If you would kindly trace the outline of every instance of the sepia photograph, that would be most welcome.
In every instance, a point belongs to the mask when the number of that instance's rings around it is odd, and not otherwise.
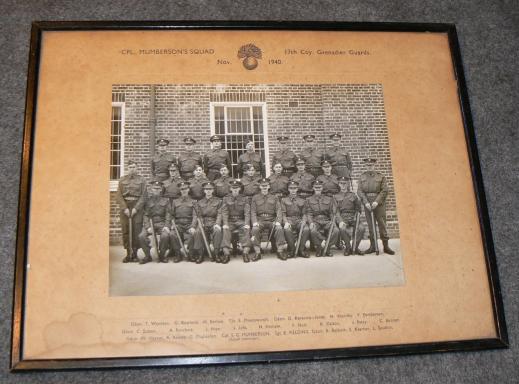
[[[382,84],[216,84],[154,84],[146,85],[116,84],[112,89],[110,188],[110,294],[114,296],[137,296],[212,293],[232,293],[403,285],[404,275]]]

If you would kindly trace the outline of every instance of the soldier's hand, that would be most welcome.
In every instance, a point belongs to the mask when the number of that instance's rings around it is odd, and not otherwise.
[[[248,225],[244,225],[244,229],[250,229],[250,226]]]
[[[276,227],[281,227],[281,224],[278,222],[276,222],[274,223]]]
[[[222,229],[227,229],[225,230],[229,229],[229,226],[228,225],[224,225],[223,224]]]
[[[378,205],[378,204],[376,201],[372,203],[372,209],[375,209]]]
[[[219,231],[221,230],[221,228],[219,224],[215,224],[213,227],[214,230]]]
[[[255,227],[259,226],[259,225],[256,221],[254,224],[253,222],[253,227]]]
[[[346,224],[343,222],[342,221],[339,225],[339,228],[342,229],[346,228]]]
[[[196,230],[194,228],[190,227],[188,231],[190,234],[194,234]]]
[[[134,207],[131,212],[131,213],[132,218],[135,214],[136,216],[137,211]]]
[[[176,229],[176,225],[175,224],[171,224],[171,229],[174,230]]]
[[[284,229],[289,230],[291,227],[290,222],[289,224],[288,222],[284,224]]]
[[[367,209],[371,211],[371,205],[368,203],[366,203],[365,206]]]
[[[312,230],[316,229],[315,228],[315,223],[310,223],[309,225],[309,229]]]
[[[150,226],[147,230],[148,233],[151,234],[152,234],[152,229]]]
[[[124,213],[128,218],[130,215],[130,211],[127,207],[124,211]]]
[[[163,232],[169,233],[170,231],[171,230],[167,227],[164,227],[163,230]]]

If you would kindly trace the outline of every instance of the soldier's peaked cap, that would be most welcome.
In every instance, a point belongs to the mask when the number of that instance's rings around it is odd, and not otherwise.
[[[311,134],[307,134],[309,135],[304,135],[303,138],[305,141],[309,139],[315,139],[315,135]]]
[[[241,188],[242,185],[241,182],[237,180],[234,180],[229,183],[229,184],[231,188]]]
[[[259,180],[259,184],[261,185],[270,184],[270,180],[267,178],[263,178]]]
[[[178,183],[177,186],[181,189],[189,188],[190,187],[190,183],[186,181],[182,181]]]
[[[304,164],[307,162],[303,159],[305,158],[299,157],[298,157],[296,161],[296,164]]]
[[[319,180],[314,180],[312,184],[312,186],[316,187],[315,186],[321,187],[323,186],[323,182]]]
[[[334,133],[330,135],[329,138],[332,139],[340,139],[342,136],[341,135],[337,133]]]
[[[221,141],[220,137],[218,135],[214,135],[210,137],[210,142]]]
[[[277,140],[280,142],[285,142],[289,141],[289,137],[287,136],[281,136],[277,137]]]
[[[331,164],[328,160],[324,160],[321,162],[321,166],[323,167],[327,166],[331,166]]]
[[[185,144],[194,144],[196,143],[196,139],[195,141],[194,139],[190,137],[185,137],[187,138],[183,138],[185,139],[183,140]]]
[[[136,161],[132,160],[128,160],[126,164],[127,164],[127,166],[134,164],[135,165],[137,164]]]
[[[368,158],[364,158],[363,161],[363,162],[368,163],[376,163],[377,161],[377,159],[372,157],[366,157]]]
[[[206,182],[202,184],[203,189],[212,189],[214,188],[214,184],[211,182]]]
[[[160,145],[167,145],[169,144],[169,140],[163,138],[158,140],[157,139],[157,144]]]
[[[288,188],[293,187],[297,187],[297,188],[299,187],[299,183],[293,180],[291,180],[290,182],[289,180],[288,187]]]
[[[150,183],[150,185],[153,187],[162,187],[163,185],[162,181],[156,180],[155,180]]]
[[[350,177],[349,177],[342,176],[338,178],[338,182],[341,183],[341,182],[344,183],[348,183],[350,179]]]

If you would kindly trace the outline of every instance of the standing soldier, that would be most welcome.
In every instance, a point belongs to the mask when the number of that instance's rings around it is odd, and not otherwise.
[[[332,146],[326,151],[325,155],[325,159],[331,163],[332,167],[332,173],[339,177],[345,177],[351,179],[352,169],[352,163],[350,155],[341,145],[340,141],[342,136],[338,133],[334,133],[329,136],[332,143]]]
[[[195,202],[189,195],[189,182],[181,181],[178,185],[181,195],[182,196],[172,201],[172,224],[171,245],[174,255],[173,262],[179,262],[183,259],[193,260],[193,238],[197,225],[197,220],[194,206]],[[185,248],[187,244],[187,249]]]
[[[321,164],[324,155],[321,149],[316,148],[314,143],[315,135],[304,135],[303,138],[305,142],[305,147],[300,155],[305,161],[305,166],[306,171],[310,173],[317,178],[321,173]]]
[[[274,174],[269,178],[270,182],[270,193],[280,198],[287,196],[288,192],[288,187],[289,179],[283,172],[283,167],[281,163],[278,162],[273,164]]]
[[[355,193],[350,190],[350,180],[345,177],[338,178],[341,191],[337,194],[334,195],[337,207],[336,221],[339,227],[340,235],[346,246],[343,254],[346,256],[353,254],[363,255],[363,252],[358,249],[359,245],[365,233],[365,226],[359,221],[356,230],[356,236],[352,236],[355,229],[356,221],[356,214],[360,215],[362,210],[362,203]],[[356,244],[351,244],[351,238],[356,238]]]
[[[275,164],[279,162],[283,168],[283,174],[289,178],[296,170],[296,163],[297,157],[294,152],[288,149],[288,142],[289,138],[286,136],[281,136],[277,138],[280,146],[280,150],[273,157],[272,163]]]
[[[140,247],[138,237],[142,228],[143,214],[142,210],[146,196],[146,183],[143,177],[137,174],[137,166],[135,162],[131,160],[127,162],[127,174],[119,179],[116,199],[120,209],[120,220],[122,228],[123,244],[126,251],[126,255],[122,262],[138,262],[137,253]],[[130,219],[132,222],[131,228],[132,232],[130,235]]]
[[[332,169],[330,162],[326,160],[324,160],[321,165],[322,165],[323,174],[317,177],[317,180],[321,181],[323,186],[323,194],[328,196],[332,196],[340,191],[338,180],[337,176],[331,173]]]
[[[185,180],[189,180],[193,177],[193,173],[197,165],[203,166],[203,161],[201,155],[193,150],[196,141],[190,137],[184,138],[185,147],[185,151],[181,153],[178,159],[178,163],[181,177]]]
[[[372,158],[362,159],[366,165],[367,171],[360,175],[358,187],[358,194],[365,207],[365,213],[368,224],[370,236],[370,248],[364,252],[368,254],[375,252],[375,228],[372,220],[371,213],[372,212],[379,229],[380,237],[382,239],[384,252],[393,256],[394,252],[389,246],[388,243],[389,238],[387,233],[386,224],[386,201],[388,190],[385,176],[374,170],[376,159]]]
[[[259,183],[262,177],[256,174],[256,170],[254,166],[250,164],[244,166],[246,175],[242,177],[241,181],[243,188],[243,194],[250,200],[255,195],[260,192],[260,188]]]
[[[280,200],[275,196],[269,193],[269,179],[263,178],[260,182],[260,188],[261,192],[252,197],[251,204],[251,212],[252,232],[251,240],[254,247],[255,254],[252,258],[252,262],[261,259],[261,236],[264,231],[269,234],[267,241],[272,241],[276,246],[278,258],[286,261],[287,257],[284,251],[286,247],[286,243],[281,225],[282,218]]]
[[[172,203],[172,200],[177,198],[181,195],[180,190],[178,185],[182,180],[179,173],[178,166],[174,163],[169,166],[169,174],[170,174],[169,178],[163,181],[164,187],[164,197],[168,197]]]
[[[248,198],[240,193],[241,183],[235,180],[230,183],[231,193],[223,198],[223,203],[226,208],[223,215],[223,241],[222,246],[224,250],[224,263],[228,261],[225,250],[227,248],[229,254],[232,244],[232,233],[237,231],[238,239],[237,247],[243,251],[243,262],[249,263],[250,239],[250,204]]]
[[[214,185],[208,181],[203,186],[205,197],[198,201],[196,210],[197,217],[202,225],[202,227],[199,225],[195,234],[194,248],[198,255],[196,262],[198,264],[202,262],[204,257],[204,253],[207,252],[212,261],[221,262],[228,262],[230,253],[228,248],[226,248],[226,253],[223,259],[218,255],[220,254],[222,239],[222,215],[225,214],[225,207],[222,203],[221,199],[213,196],[214,189]],[[210,250],[210,243],[213,243],[214,254]]]
[[[229,153],[221,148],[221,141],[219,135],[213,135],[210,139],[212,149],[204,155],[204,167],[207,178],[211,181],[213,181],[220,177],[220,170],[221,164],[225,164],[229,168],[231,167],[231,163]]]
[[[152,261],[150,250],[150,241],[149,236],[160,235],[159,248],[157,251],[158,255],[158,262],[168,263],[166,253],[169,247],[170,239],[170,233],[171,213],[170,202],[168,198],[162,196],[163,188],[163,183],[159,181],[154,181],[151,183],[150,198],[144,203],[144,221],[142,230],[139,236],[141,247],[146,255],[140,262],[141,265]],[[151,245],[156,244],[157,238],[151,240]]]
[[[240,155],[238,161],[237,168],[239,175],[243,176],[245,171],[245,164],[252,164],[257,172],[263,177],[265,176],[264,164],[260,153],[255,152],[254,142],[249,139],[246,144],[246,152]]]
[[[194,176],[189,180],[190,184],[190,194],[192,198],[196,200],[200,200],[204,197],[203,184],[209,181],[205,176],[203,170],[202,166],[196,165],[193,172]]]
[[[289,194],[290,195],[281,199],[282,220],[284,224],[284,233],[287,244],[290,257],[296,257],[298,256],[306,258],[310,257],[305,250],[305,244],[309,238],[310,232],[306,222],[307,222],[305,211],[306,201],[297,195],[299,186],[297,182],[291,180],[288,185]],[[296,251],[296,245],[298,249]]]
[[[298,183],[299,187],[298,193],[300,197],[307,198],[313,194],[313,182],[316,178],[314,176],[305,170],[305,160],[301,157],[296,160],[297,172],[291,176],[290,180]]]
[[[220,164],[219,171],[221,176],[214,181],[215,187],[215,195],[220,198],[222,198],[230,193],[231,189],[230,190],[230,185],[234,180],[229,174],[229,169],[227,164]]]
[[[306,212],[310,230],[311,241],[316,249],[316,256],[332,256],[330,249],[332,245],[336,244],[338,238],[339,232],[334,224],[335,220],[335,214],[336,206],[333,198],[322,194],[323,186],[322,181],[316,180],[313,182],[314,195],[309,197],[306,201]]]
[[[169,144],[169,140],[165,139],[161,139],[157,141],[157,152],[154,156],[151,163],[151,171],[152,175],[155,180],[162,181],[166,180],[169,176],[169,166],[172,164],[176,164],[177,160],[173,154],[167,152],[167,147]]]

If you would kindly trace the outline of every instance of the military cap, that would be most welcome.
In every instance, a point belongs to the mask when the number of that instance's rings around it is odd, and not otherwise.
[[[214,188],[214,184],[211,182],[206,182],[202,184],[203,189],[212,189]]]
[[[377,161],[377,159],[368,157],[369,158],[365,158],[364,157],[363,162],[368,163],[376,163]]]
[[[127,164],[127,166],[131,165],[135,165],[137,164],[136,161],[132,160],[128,160],[126,164]]]
[[[178,165],[175,163],[171,163],[168,168],[174,168],[178,170]]]
[[[270,186],[270,180],[267,178],[263,178],[259,180],[259,184],[262,185],[269,184]]]
[[[321,167],[324,167],[331,166],[331,163],[327,160],[323,160],[321,163]]]
[[[309,134],[310,135],[305,135],[303,136],[303,140],[307,141],[309,139],[313,139],[311,140],[315,139],[315,135]]]
[[[350,177],[349,177],[342,176],[338,178],[338,182],[341,183],[348,183],[350,179]]]
[[[162,187],[163,185],[162,181],[158,180],[154,180],[150,182],[150,185],[153,187]]]
[[[303,159],[305,158],[299,157],[298,157],[296,161],[296,164],[304,164],[307,162]]]
[[[169,144],[169,140],[165,139],[159,139],[158,141],[157,139],[157,144],[160,145],[167,145]]]
[[[297,181],[292,180],[290,182],[289,180],[288,187],[289,188],[294,187],[298,188],[299,187],[299,183],[295,182]]]
[[[177,186],[181,189],[186,189],[190,187],[190,183],[186,181],[182,181],[177,184]]]
[[[221,169],[225,167],[226,168],[227,168],[227,164],[223,163],[221,163],[220,165],[219,163],[218,169]]]
[[[254,142],[252,138],[248,138],[245,140],[245,144],[254,143]]]
[[[241,188],[242,184],[241,182],[237,180],[234,180],[229,183],[229,184],[231,188]]]
[[[221,141],[220,137],[218,135],[214,135],[210,137],[210,142]]]
[[[185,137],[187,138],[183,138],[185,139],[183,140],[185,144],[194,144],[196,143],[196,139],[195,141],[194,139],[190,137]]]
[[[251,168],[254,168],[254,165],[251,163],[245,163],[243,167],[245,171],[247,171]]]
[[[321,187],[323,186],[323,182],[319,180],[314,180],[312,184],[313,187]]]
[[[341,135],[337,133],[334,133],[330,135],[329,138],[332,139],[340,139],[342,136]]]
[[[280,142],[285,142],[289,141],[289,137],[287,136],[281,136],[277,137],[277,140]]]

